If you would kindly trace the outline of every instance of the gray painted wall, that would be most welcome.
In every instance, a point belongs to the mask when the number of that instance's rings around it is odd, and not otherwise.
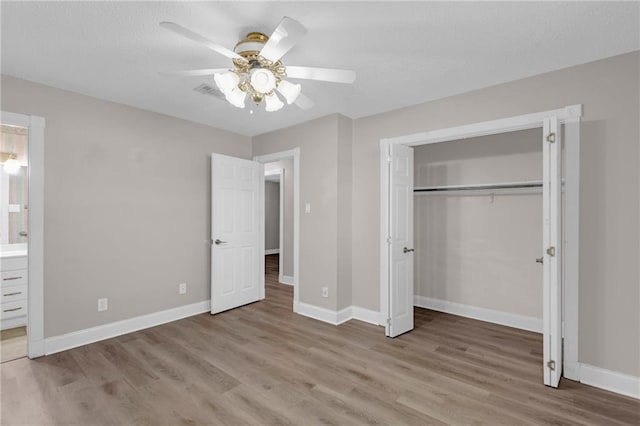
[[[337,309],[338,269],[338,149],[338,141],[339,115],[331,115],[299,125],[253,137],[253,155],[261,155],[283,151],[300,147],[300,263],[299,292],[300,301],[332,310]],[[323,298],[320,291],[324,285],[329,288],[329,298]],[[305,213],[305,203],[311,204],[311,213]]]
[[[2,75],[1,109],[17,113],[38,115],[46,118],[45,141],[44,246],[45,338],[210,299],[210,154],[214,152],[250,159],[251,149],[250,138],[198,124],[101,100]],[[97,298],[109,298],[109,311],[97,312]],[[179,296],[177,285],[182,282],[188,283],[188,294]]]
[[[265,250],[279,249],[280,207],[280,184],[277,182],[265,181]]]
[[[542,193],[481,195],[477,192],[471,195],[449,192],[445,193],[424,193],[414,196],[415,294],[426,297],[542,319],[542,267],[533,260],[542,255]],[[542,180],[542,129],[529,130],[420,146],[414,148],[414,186],[463,185]]]
[[[378,115],[354,120],[353,125],[353,304],[378,311],[380,278],[378,267],[380,246],[379,215],[379,140],[385,138],[553,109],[577,103],[585,105],[581,131],[581,169],[582,175],[580,233],[580,304],[579,361],[610,370],[640,376],[640,241],[639,120],[640,113],[639,52],[624,55],[540,75]]]

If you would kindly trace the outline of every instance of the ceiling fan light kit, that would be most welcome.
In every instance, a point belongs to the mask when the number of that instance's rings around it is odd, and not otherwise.
[[[301,84],[293,84],[285,80],[281,80],[280,84],[278,86],[278,91],[285,99],[288,105],[294,103],[300,94],[301,90]]]
[[[249,32],[243,40],[237,43],[233,51],[216,44],[202,36],[171,22],[161,22],[161,26],[227,57],[233,60],[233,68],[225,72],[217,69],[180,71],[176,74],[186,76],[213,75],[215,83],[230,104],[238,108],[244,108],[247,96],[257,105],[265,101],[265,110],[270,112],[279,110],[285,105],[276,93],[280,93],[288,105],[294,103],[302,109],[307,109],[313,107],[313,102],[301,93],[301,85],[287,81],[287,68],[280,60],[306,33],[304,26],[294,19],[284,17],[270,37],[260,32]],[[343,83],[352,83],[355,79],[355,71],[306,67],[291,67],[292,73],[291,77],[296,78]]]
[[[284,104],[273,91],[271,93],[265,96],[265,110],[269,112],[271,112],[279,110],[284,106]]]

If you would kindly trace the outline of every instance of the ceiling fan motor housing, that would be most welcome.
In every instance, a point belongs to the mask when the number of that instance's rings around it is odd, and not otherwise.
[[[246,35],[245,39],[242,40],[237,43],[234,48],[234,52],[238,54],[246,59],[251,60],[251,57],[257,57],[259,53],[269,39],[268,35],[258,32],[251,32]]]

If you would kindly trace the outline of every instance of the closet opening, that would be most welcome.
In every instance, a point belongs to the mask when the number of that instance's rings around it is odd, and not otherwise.
[[[482,320],[542,334],[543,265],[542,174],[542,128],[526,130],[414,147],[414,256],[414,306]]]
[[[453,356],[467,345],[481,354],[464,353],[468,357],[478,357],[499,370],[503,349],[515,363],[531,361],[541,366],[544,384],[557,387],[564,367],[565,377],[576,379],[573,366],[577,359],[577,310],[579,155],[579,123],[581,105],[556,110],[381,140],[381,311],[386,317],[385,332],[390,338],[414,330],[414,305],[416,334],[425,336],[425,341],[441,343]],[[489,349],[507,345],[496,352]]]
[[[517,359],[523,371],[529,373],[541,370],[543,347],[542,337],[543,279],[543,259],[542,128],[525,130],[414,147],[413,233],[414,289],[414,333],[422,335],[427,341],[439,343],[453,359],[478,361],[503,357],[502,362],[506,365]],[[496,364],[487,361],[487,369]]]

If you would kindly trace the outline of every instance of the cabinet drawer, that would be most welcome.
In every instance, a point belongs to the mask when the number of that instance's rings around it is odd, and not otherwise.
[[[0,288],[0,304],[5,303],[21,300],[27,300],[27,284],[16,286],[8,286]]]
[[[27,256],[22,256],[20,257],[8,257],[0,258],[0,270],[5,271],[11,270],[28,269],[28,260]]]
[[[8,319],[25,315],[27,314],[27,300],[22,300],[0,304],[0,320]]]
[[[0,284],[1,288],[5,288],[7,286],[13,286],[20,285],[28,283],[28,269],[21,269],[23,270],[18,270],[4,271],[0,272]]]

